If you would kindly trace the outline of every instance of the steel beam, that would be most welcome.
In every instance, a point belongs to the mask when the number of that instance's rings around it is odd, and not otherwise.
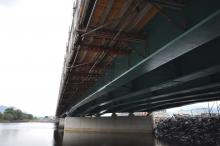
[[[99,23],[100,24],[101,24],[105,23],[106,19],[110,12],[113,6],[114,2],[114,0],[108,0],[107,8],[106,8],[104,13]]]
[[[87,23],[85,32],[87,32],[87,30],[89,26],[93,16],[95,10],[98,2],[100,0],[95,0],[95,4],[94,2],[93,8],[88,21]]]
[[[100,38],[112,39],[114,36],[118,31],[105,29],[100,29],[102,30],[98,30],[91,33],[89,33],[85,36],[88,36]],[[124,41],[146,41],[146,38],[142,35],[138,34],[140,33],[135,33],[121,32],[119,40]],[[83,34],[85,30],[80,30],[80,28],[77,32],[81,35],[83,36],[85,34]],[[91,31],[93,30],[88,30]]]
[[[91,73],[93,74],[87,73],[78,73],[80,74],[75,73],[70,75],[72,76],[70,78],[76,78],[74,77],[81,78],[88,77],[95,78],[105,76],[102,74],[95,74]],[[71,80],[72,79],[70,79],[70,80]]]
[[[210,92],[200,93],[198,94],[188,95],[180,97],[170,97],[172,98],[167,97],[166,99],[159,99],[155,101],[149,100],[150,101],[145,101],[145,103],[141,103],[133,105],[134,106],[126,107],[125,109],[125,107],[117,111],[119,111],[120,112],[135,111],[137,110],[133,110],[138,108],[140,107],[147,106],[145,107],[150,106],[148,107],[153,106],[155,106],[167,103],[180,102],[190,100],[198,100],[200,98],[204,99],[205,98],[209,98],[215,96],[220,96],[220,91],[212,91]],[[114,109],[113,110],[114,112]]]
[[[151,112],[160,110],[165,109],[177,107],[186,105],[195,103],[199,102],[212,101],[219,100],[220,98],[220,96],[215,96],[217,97],[211,97],[199,99],[194,100],[196,99],[194,99],[183,101],[174,102],[170,103],[160,104],[162,105],[157,105],[153,107],[149,108],[150,107],[143,107],[135,111],[136,112],[146,112],[151,113]],[[88,114],[87,115],[87,116],[91,116],[95,114],[90,113]],[[99,114],[100,116],[106,112],[104,110],[104,112]],[[126,111],[129,112],[131,111]]]
[[[90,1],[91,0],[84,0],[83,3],[82,17],[81,18],[80,24],[82,24],[84,21],[86,14]]]
[[[195,103],[200,102],[210,101],[219,100],[220,98],[220,96],[216,96],[212,97],[205,98],[194,100],[195,99],[184,101],[179,102],[167,103],[155,106],[151,108],[148,108],[146,107],[138,109],[137,112],[146,112],[146,111],[150,112],[169,108],[177,107],[181,106]]]
[[[69,73],[73,76],[77,76],[76,77],[80,76],[84,77],[85,75],[85,77],[89,76],[94,77],[98,77],[103,76],[103,73],[91,73],[85,72],[76,71]]]
[[[108,110],[119,107],[120,106],[129,106],[129,104],[139,103],[140,102],[144,102],[147,100],[149,100],[148,98],[146,99],[146,94],[148,94],[152,92],[156,92],[160,90],[162,90],[184,84],[185,83],[194,80],[204,77],[212,75],[220,72],[220,65],[217,65],[206,69],[200,70],[200,71],[185,75],[174,79],[158,85],[150,87],[145,89],[130,93],[126,95],[102,102],[101,104],[98,104],[91,106],[85,111],[82,113],[87,113],[92,111],[98,108],[102,110],[106,109],[106,106],[111,105],[108,109]],[[143,97],[137,100],[133,101],[129,100],[132,99],[133,99],[137,97]],[[120,100],[124,102],[119,104]]]
[[[158,102],[157,104],[161,104],[159,102],[167,102],[167,101],[169,102],[173,100],[180,100],[184,98],[186,99],[188,98],[192,98],[198,96],[199,92],[201,95],[200,96],[214,90],[215,91],[216,91],[220,90],[220,83],[215,83],[217,84],[212,84],[210,85],[198,87],[190,89],[183,90],[174,92],[170,92],[165,94],[159,95],[151,96],[133,101],[128,101],[124,99],[122,104],[113,103],[109,105],[107,105],[98,110],[102,111],[105,110],[106,110],[103,114],[113,110],[115,110],[121,107],[120,112],[125,111],[141,105],[152,104],[150,103]],[[86,110],[83,114],[91,112],[91,110]]]
[[[88,78],[84,76],[74,76],[72,77],[71,77],[69,81],[72,82],[79,82],[83,80],[83,82],[89,82],[97,80],[97,77],[92,77]]]
[[[70,82],[66,83],[71,85],[72,84],[78,85],[76,84],[81,84],[80,80],[79,82],[75,81],[73,82]],[[89,84],[95,83],[92,81],[86,81],[88,82],[84,81],[84,83]]]
[[[134,0],[126,0],[126,2],[124,2],[124,4],[120,11],[119,16],[118,14],[118,18],[122,18],[125,14],[129,7],[133,1]],[[119,21],[115,22],[114,22],[111,27],[112,28],[114,28],[121,22]]]
[[[80,102],[75,105],[69,110],[68,114],[70,114],[80,107],[110,92],[136,78],[157,68],[177,58],[210,41],[220,36],[220,28],[219,30],[220,22],[220,9],[213,14],[184,33],[175,39],[170,42],[166,45],[151,55],[140,62],[136,65],[107,84],[92,94],[85,98]]]
[[[176,10],[180,10],[184,8],[185,4],[176,2],[163,1],[159,0],[151,0],[151,2],[159,5],[163,7],[171,8]]]
[[[109,51],[107,52],[111,55],[127,55],[133,51],[130,49],[128,49],[124,50],[126,49],[121,49],[116,47],[116,48],[107,47],[98,45],[84,44],[80,44],[81,48],[81,51],[87,51],[96,52]]]
[[[185,75],[174,79],[164,83],[151,87],[126,95],[120,97],[104,102],[100,105],[98,106],[101,106],[114,103],[119,101],[126,100],[139,96],[144,96],[146,94],[160,90],[165,89],[172,87],[174,87],[185,83],[193,80],[208,76],[214,74],[219,73],[220,71],[220,65],[216,65],[218,66],[211,67],[207,69],[201,70],[200,71]],[[140,99],[141,102],[144,99]]]
[[[77,69],[81,70],[81,69],[85,70],[89,70],[92,66],[94,64],[84,64],[76,66],[75,66],[72,68]],[[112,65],[97,65],[96,68],[98,70],[102,70],[108,68],[112,67],[110,66]]]
[[[131,30],[135,28],[135,27],[139,22],[148,12],[152,6],[152,5],[148,3],[146,4],[145,5],[145,6],[139,13],[135,19],[129,24],[129,28],[125,30],[129,31],[133,31]]]

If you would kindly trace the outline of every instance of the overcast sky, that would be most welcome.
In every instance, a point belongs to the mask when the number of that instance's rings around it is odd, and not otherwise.
[[[73,0],[0,0],[0,105],[14,106],[37,116],[50,115],[54,115],[56,107],[63,62],[65,51],[65,47],[67,40],[69,27],[72,19],[72,14]]]

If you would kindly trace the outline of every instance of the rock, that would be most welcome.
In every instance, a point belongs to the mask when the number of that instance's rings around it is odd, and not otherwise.
[[[177,142],[185,144],[206,145],[214,145],[216,146],[220,144],[220,116],[215,116],[217,117],[174,117],[159,122],[157,126],[155,127],[154,132],[155,136],[160,139],[173,142]]]

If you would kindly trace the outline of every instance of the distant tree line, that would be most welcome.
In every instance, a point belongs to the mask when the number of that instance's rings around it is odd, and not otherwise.
[[[23,113],[21,110],[12,108],[7,108],[2,114],[0,111],[0,120],[16,121],[17,120],[30,120],[34,118],[32,114]]]

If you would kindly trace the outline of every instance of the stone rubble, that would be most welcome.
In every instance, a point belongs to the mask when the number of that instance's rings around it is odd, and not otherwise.
[[[203,145],[207,145],[220,146],[220,116],[217,116],[213,117],[174,117],[164,120],[160,121],[154,129],[154,133],[157,138],[168,142],[176,142],[182,144]]]

